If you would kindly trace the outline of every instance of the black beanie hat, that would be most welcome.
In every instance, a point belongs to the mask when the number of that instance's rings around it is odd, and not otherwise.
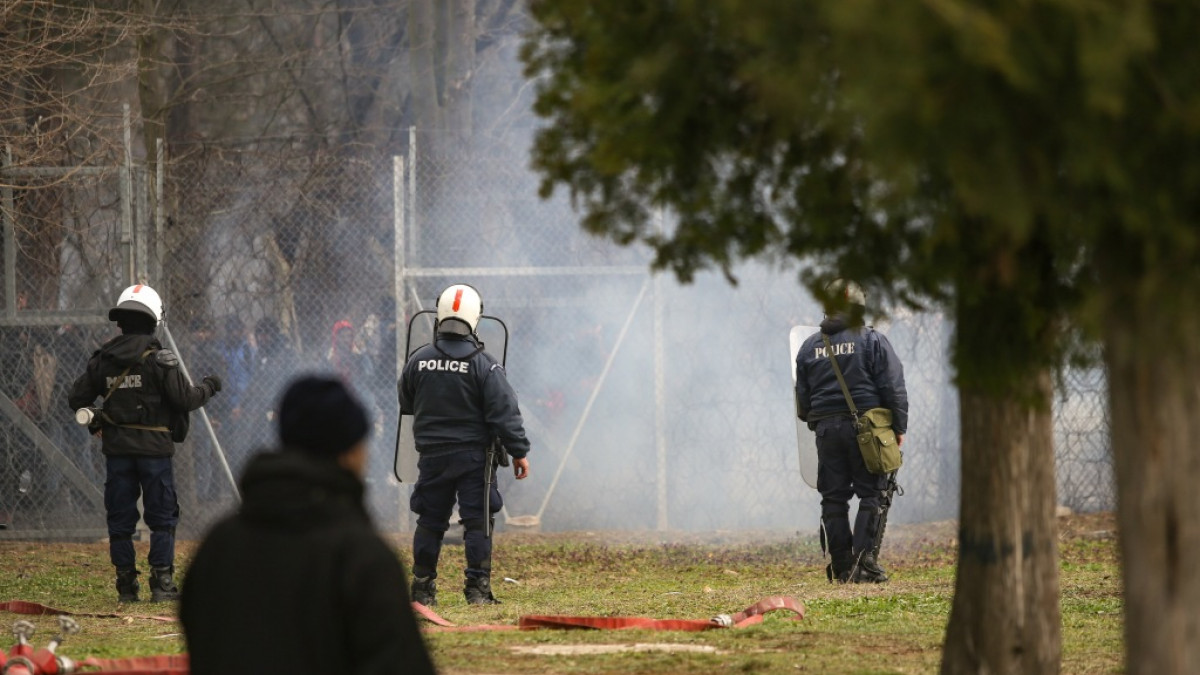
[[[303,451],[307,454],[332,458],[342,454],[368,435],[370,424],[366,411],[353,394],[338,378],[328,376],[312,375],[298,378],[288,388],[280,401],[279,436],[284,448]]]

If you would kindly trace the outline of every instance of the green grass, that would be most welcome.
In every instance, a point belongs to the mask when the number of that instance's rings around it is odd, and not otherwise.
[[[497,534],[493,585],[501,606],[469,607],[461,595],[462,547],[448,544],[440,571],[439,615],[459,625],[516,625],[520,616],[535,614],[701,619],[740,611],[767,596],[789,595],[805,603],[807,616],[796,622],[785,611],[768,614],[762,625],[702,632],[548,630],[483,632],[427,632],[427,641],[441,672],[448,673],[926,673],[937,672],[954,583],[953,524],[891,528],[884,559],[893,581],[881,586],[829,585],[824,577],[824,565],[815,538],[777,535],[674,536],[674,542],[661,543],[657,534]],[[174,607],[163,604],[118,605],[105,544],[53,544],[0,541],[0,600],[29,600],[80,613],[113,613],[116,617],[81,617],[82,633],[68,638],[59,652],[79,660],[91,655],[103,658],[182,653],[184,646],[177,624],[143,617],[174,614]],[[1113,673],[1122,671],[1121,587],[1114,536],[1096,536],[1095,522],[1078,527],[1061,520],[1063,673]],[[57,622],[50,616],[29,618],[39,627],[34,644],[40,648],[55,632]],[[193,544],[180,541],[177,568],[185,569]],[[398,542],[400,557],[410,564],[407,547]],[[145,544],[139,543],[139,559],[145,559]]]

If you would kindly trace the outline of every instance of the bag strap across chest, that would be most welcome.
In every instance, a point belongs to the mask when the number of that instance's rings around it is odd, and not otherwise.
[[[101,402],[107,402],[112,395],[117,390],[128,375],[134,365],[144,361],[145,357],[154,352],[152,348],[148,348],[139,356],[138,360],[130,364],[116,377]]]
[[[835,374],[853,416],[857,420],[859,416],[857,408],[853,400],[833,350],[831,342],[827,334],[823,333],[821,335]]]
[[[100,414],[105,421],[114,426],[151,431],[169,432],[171,430],[164,426],[152,426],[137,424],[126,424],[116,423],[103,409],[103,404],[109,400],[109,399],[125,380],[134,365],[144,362],[145,358],[154,352],[154,348],[147,348],[134,363],[129,364],[121,374],[115,379],[102,400]]]

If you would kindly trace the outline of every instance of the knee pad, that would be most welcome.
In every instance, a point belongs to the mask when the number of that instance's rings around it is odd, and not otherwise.
[[[151,527],[150,529],[152,533],[161,534],[168,534],[174,537],[176,533],[176,528],[172,526],[173,527]]]
[[[836,515],[824,515],[821,520],[821,533],[822,553],[824,554],[827,548],[831,556],[852,548],[852,536],[848,516],[840,513]]]
[[[849,519],[850,509],[850,505],[849,501],[836,500],[829,503],[823,503],[821,506],[821,518],[824,520],[832,520],[842,518]]]
[[[111,534],[110,532],[109,538],[111,543],[112,542],[132,541],[134,535],[130,534]]]
[[[494,524],[494,518],[489,519],[479,518],[474,518],[470,519],[464,519],[460,521],[464,529],[464,533],[473,531],[486,532],[489,522]]]
[[[443,540],[445,533],[444,531],[437,531],[418,524],[415,529],[414,533],[425,537],[439,541]]]
[[[821,523],[822,529],[841,529],[841,524],[844,523],[849,527],[849,518],[847,513],[838,513],[836,514],[823,514],[821,518]]]

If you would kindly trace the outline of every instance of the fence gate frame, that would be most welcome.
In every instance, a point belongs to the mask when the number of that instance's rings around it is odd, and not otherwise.
[[[101,325],[109,322],[103,310],[72,310],[18,309],[16,208],[13,179],[32,178],[66,179],[75,176],[117,176],[119,180],[120,222],[120,245],[123,272],[128,283],[134,283],[140,274],[145,277],[151,263],[146,247],[148,233],[136,226],[138,214],[147,210],[144,200],[135,200],[135,186],[146,188],[145,172],[132,163],[130,109],[126,102],[123,117],[124,133],[123,164],[117,165],[54,167],[19,167],[13,165],[11,146],[6,145],[0,161],[0,227],[4,252],[3,311],[0,315],[0,328],[59,326],[64,324]],[[48,465],[58,468],[69,483],[99,512],[104,512],[103,494],[84,474],[70,457],[38,427],[37,423],[18,407],[8,395],[0,392],[0,414],[29,439]],[[34,531],[0,532],[0,538],[30,538]],[[155,217],[161,235],[161,215]],[[161,211],[160,200],[156,200],[156,211]]]
[[[660,276],[639,265],[589,266],[453,267],[424,267],[410,263],[418,257],[417,243],[421,224],[417,210],[416,163],[417,151],[415,127],[410,127],[408,154],[393,156],[392,171],[395,315],[399,326],[403,318],[425,309],[416,287],[417,280],[433,278],[488,277],[550,277],[581,276],[646,277],[631,305],[620,333],[596,382],[592,386],[587,401],[567,443],[561,450],[559,464],[535,517],[538,522],[546,510],[564,468],[590,416],[593,404],[603,388],[608,374],[647,293],[652,294],[653,342],[656,479],[656,530],[669,530],[668,510],[665,381],[663,337],[663,286]],[[402,331],[397,329],[394,347],[396,370],[394,377],[398,382],[407,357]],[[526,424],[536,430],[546,427],[531,410],[521,410]],[[662,216],[659,212],[656,226],[662,227]],[[507,511],[500,514],[507,519]]]

